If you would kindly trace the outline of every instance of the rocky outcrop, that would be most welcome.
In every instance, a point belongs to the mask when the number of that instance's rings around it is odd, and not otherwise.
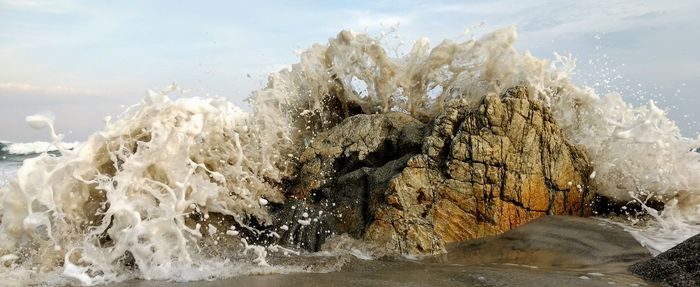
[[[657,256],[646,261],[635,264],[630,267],[630,271],[647,280],[666,284],[677,287],[694,286],[700,286],[700,235],[696,235],[667,251],[662,253]]]
[[[317,249],[330,234],[346,233],[354,237],[367,239],[400,253],[419,254],[444,252],[444,244],[503,233],[536,218],[548,215],[571,215],[586,216],[591,214],[593,197],[588,180],[591,168],[583,151],[569,143],[542,102],[531,99],[526,89],[518,87],[499,95],[488,95],[476,106],[461,99],[451,100],[441,114],[429,124],[423,124],[407,115],[398,113],[353,116],[316,138],[300,157],[301,169],[297,178],[290,183],[289,195],[296,203],[279,211],[279,225],[288,225],[280,238],[281,243],[304,243],[308,249]]]

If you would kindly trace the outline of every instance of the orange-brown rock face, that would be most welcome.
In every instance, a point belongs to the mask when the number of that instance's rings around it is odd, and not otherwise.
[[[569,143],[542,102],[531,100],[525,88],[512,88],[502,95],[489,95],[475,108],[463,100],[451,100],[443,112],[431,124],[425,125],[402,114],[365,115],[353,117],[318,137],[304,154],[300,175],[292,189],[297,197],[313,197],[332,214],[343,214],[344,218],[327,218],[324,228],[385,244],[392,250],[403,253],[420,254],[444,252],[444,244],[503,233],[536,218],[548,215],[591,215],[594,195],[590,190],[588,176],[592,170],[584,152]]]

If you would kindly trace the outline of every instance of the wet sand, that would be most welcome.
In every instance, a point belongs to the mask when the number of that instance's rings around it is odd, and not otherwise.
[[[618,227],[595,218],[583,218],[552,216],[537,220],[500,236],[450,245],[448,254],[415,260],[401,259],[367,260],[353,259],[338,272],[324,273],[307,273],[243,276],[215,281],[180,283],[157,281],[133,281],[112,285],[116,287],[129,286],[152,287],[175,286],[190,287],[255,286],[657,286],[632,275],[626,268],[630,265],[651,255],[629,235]]]

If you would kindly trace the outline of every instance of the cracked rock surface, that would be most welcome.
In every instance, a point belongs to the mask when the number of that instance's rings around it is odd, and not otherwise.
[[[411,254],[443,253],[445,244],[500,234],[545,215],[567,215],[590,216],[594,197],[588,177],[592,169],[583,150],[569,143],[549,112],[541,101],[531,99],[525,88],[515,87],[500,95],[488,95],[476,106],[460,99],[452,100],[438,117],[426,125],[405,114],[397,113],[353,116],[318,136],[301,155],[299,175],[291,182],[288,197],[293,203],[279,211],[278,225],[288,225],[288,229],[280,235],[279,243],[297,245],[317,251],[329,235],[343,233],[377,243],[396,253]],[[312,225],[300,220],[303,211],[315,220]]]

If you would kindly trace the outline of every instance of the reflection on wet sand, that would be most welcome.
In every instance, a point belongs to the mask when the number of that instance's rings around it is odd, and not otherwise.
[[[231,286],[447,286],[612,286],[656,286],[633,276],[627,269],[628,266],[650,256],[647,250],[638,244],[630,235],[613,225],[597,219],[553,216],[543,218],[499,236],[450,245],[448,254],[414,260],[405,259],[363,260],[345,257],[325,258],[326,265],[337,261],[343,261],[344,265],[339,272],[323,273],[302,273],[235,277],[230,279],[207,282],[180,283],[149,281],[133,281],[115,285],[115,287],[128,286],[156,287],[165,286],[204,286],[208,287]],[[319,256],[302,256],[289,259],[318,263]]]

